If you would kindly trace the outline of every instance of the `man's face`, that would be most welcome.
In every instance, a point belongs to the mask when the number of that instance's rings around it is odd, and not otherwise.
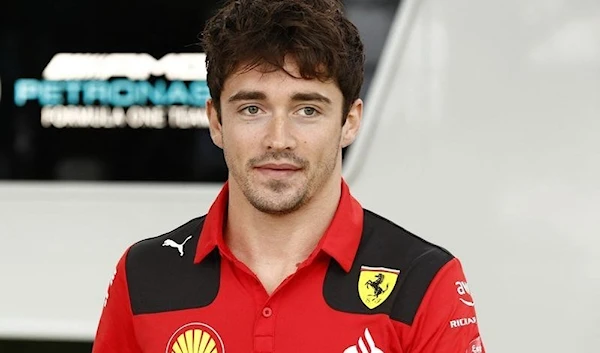
[[[358,99],[353,105],[342,128],[343,95],[335,82],[322,82],[316,79],[311,80],[301,79],[294,60],[287,60],[285,68],[293,77],[282,71],[265,72],[261,67],[248,71],[240,71],[233,74],[226,80],[221,95],[221,122],[218,121],[214,105],[210,101],[207,107],[213,141],[223,149],[230,176],[229,181],[232,187],[237,187],[255,208],[268,214],[287,214],[303,206],[326,185],[338,187],[341,174],[341,149],[353,141],[357,133],[362,112],[362,102]]]

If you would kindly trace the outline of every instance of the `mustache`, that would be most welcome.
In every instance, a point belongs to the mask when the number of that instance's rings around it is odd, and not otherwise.
[[[271,161],[279,161],[283,160],[289,162],[302,168],[307,167],[309,163],[308,161],[296,155],[290,151],[280,151],[278,152],[269,152],[257,157],[252,158],[248,162],[249,167],[253,167],[260,164],[264,164]]]

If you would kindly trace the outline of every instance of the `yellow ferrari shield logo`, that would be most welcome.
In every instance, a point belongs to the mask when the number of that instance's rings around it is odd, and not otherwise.
[[[400,271],[398,270],[381,267],[375,267],[361,266],[361,270],[358,283],[358,290],[360,298],[365,305],[370,309],[373,309],[385,301],[391,293],[397,281]]]

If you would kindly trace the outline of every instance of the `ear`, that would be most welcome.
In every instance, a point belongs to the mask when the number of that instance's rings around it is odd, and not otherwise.
[[[223,147],[223,141],[222,126],[219,115],[212,99],[208,99],[206,103],[206,112],[209,122],[209,128],[210,134],[214,144],[222,149]]]
[[[346,147],[353,143],[358,133],[360,126],[362,118],[363,110],[363,102],[361,99],[357,99],[352,105],[349,110],[346,120],[342,128],[341,147]]]

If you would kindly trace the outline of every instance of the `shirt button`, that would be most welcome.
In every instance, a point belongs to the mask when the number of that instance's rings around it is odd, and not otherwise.
[[[265,318],[269,318],[272,314],[272,309],[270,307],[266,307],[262,310],[262,314]]]

